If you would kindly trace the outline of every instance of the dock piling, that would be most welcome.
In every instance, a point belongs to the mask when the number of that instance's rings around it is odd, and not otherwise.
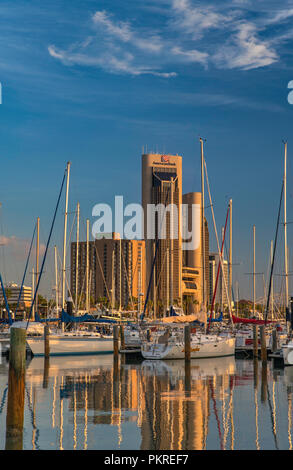
[[[121,350],[125,350],[125,345],[124,330],[124,326],[122,325],[120,325],[120,335],[121,347],[120,345]]]
[[[261,348],[261,358],[262,362],[266,362],[267,360],[267,355],[266,338],[266,332],[265,327],[263,324],[260,328],[260,332]]]
[[[277,330],[274,328],[272,332],[272,352],[276,352],[278,348],[277,335]]]
[[[257,325],[253,325],[253,355],[254,357],[258,357],[258,327]]]
[[[191,332],[190,325],[185,325],[184,330],[184,337],[185,355],[185,362],[190,362],[190,357],[191,349],[190,345],[191,339]]]
[[[118,325],[114,325],[113,328],[113,341],[114,359],[118,358],[116,359],[118,359],[119,347],[119,338]]]
[[[19,328],[10,328],[10,342],[9,365],[8,392],[8,397],[6,423],[6,437],[5,450],[22,450],[23,446],[23,432],[24,410],[25,384],[25,371],[26,349],[26,330]]]

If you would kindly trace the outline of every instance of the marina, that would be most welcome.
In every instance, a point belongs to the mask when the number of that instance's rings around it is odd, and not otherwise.
[[[93,0],[49,2],[15,0],[0,7],[0,147],[1,151],[0,222],[0,451],[97,451],[95,464],[136,466],[145,465],[198,464],[197,455],[208,456],[208,451],[236,451],[293,450],[293,375],[292,140],[293,82],[290,78],[293,2],[239,0],[206,3],[201,0],[149,0],[145,2]]]

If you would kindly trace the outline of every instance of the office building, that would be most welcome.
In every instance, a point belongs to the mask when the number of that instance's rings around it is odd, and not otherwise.
[[[17,304],[21,287],[15,283],[11,283],[6,286],[5,287],[5,291],[6,295],[9,305],[13,305],[13,306]],[[28,308],[31,306],[32,298],[32,288],[29,286],[23,286],[20,298],[19,308],[21,309],[26,308],[24,307]],[[1,288],[0,291],[0,301],[1,305],[4,305],[4,298],[3,293]]]
[[[157,253],[153,276],[153,281],[151,285],[151,299],[154,304],[154,317],[162,316],[169,306],[182,303],[182,246],[180,226],[181,220],[180,208],[182,203],[182,157],[177,155],[151,154],[142,154],[142,204],[144,212],[144,234],[146,250],[146,278],[148,283],[150,278],[156,245],[157,243]],[[173,210],[173,217],[170,216],[171,210],[167,207],[172,203],[177,208]],[[159,205],[165,209],[164,215],[159,210]]]
[[[205,218],[204,231],[204,245],[202,239],[202,220],[201,216],[202,202],[202,196],[200,192],[193,192],[182,195],[182,203],[188,206],[187,214],[188,218],[187,228],[189,233],[192,233],[194,248],[183,249],[182,287],[183,299],[183,303],[185,307],[186,313],[190,314],[199,311],[202,306],[203,298],[203,289],[205,289],[205,294],[206,304],[209,304],[209,234],[207,222]],[[203,246],[205,251],[205,285],[203,285]]]
[[[89,279],[91,304],[101,302],[101,299],[105,299],[109,307],[126,309],[125,308],[138,310],[138,299],[140,299],[140,310],[142,310],[145,292],[145,244],[143,240],[135,240],[121,239],[118,233],[113,233],[110,238],[108,234],[103,237],[89,242]],[[85,299],[86,287],[86,242],[79,242],[79,249],[78,278],[78,296],[82,294]],[[71,291],[74,298],[76,287],[76,256],[77,244],[75,242],[71,244]]]

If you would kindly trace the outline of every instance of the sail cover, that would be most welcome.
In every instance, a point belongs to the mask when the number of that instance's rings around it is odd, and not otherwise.
[[[262,325],[272,323],[277,323],[273,321],[269,321],[254,319],[242,318],[232,315],[233,324],[234,323],[252,324],[258,325]]]
[[[201,323],[206,323],[206,313],[204,312],[199,312],[194,314],[188,315],[174,316],[162,318],[161,321],[164,323],[190,323],[195,321],[199,321]]]

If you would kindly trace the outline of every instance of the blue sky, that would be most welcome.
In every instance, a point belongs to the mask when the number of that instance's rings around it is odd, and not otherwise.
[[[184,192],[200,190],[200,155],[199,136],[206,138],[205,153],[218,227],[223,226],[229,197],[233,198],[235,280],[240,282],[240,297],[251,297],[251,280],[245,273],[252,271],[252,225],[256,224],[257,271],[267,273],[270,240],[274,237],[283,170],[283,139],[288,139],[288,220],[292,221],[292,152],[291,133],[293,118],[293,106],[288,103],[288,82],[293,79],[292,47],[293,43],[293,1],[239,1],[205,2],[190,0],[99,1],[95,0],[4,1],[0,4],[0,80],[2,84],[3,100],[0,110],[1,214],[0,235],[5,246],[0,248],[1,270],[7,280],[20,282],[26,258],[26,253],[36,218],[41,217],[41,242],[46,242],[60,185],[67,160],[71,160],[70,211],[80,202],[84,227],[86,217],[91,218],[92,207],[99,202],[113,203],[115,195],[123,195],[126,202],[140,202],[141,178],[141,154],[143,145],[150,150],[183,155],[183,178]],[[41,290],[48,292],[53,282],[53,257],[50,251]],[[57,243],[61,251],[62,229],[62,209],[59,214],[52,244]],[[276,268],[277,275],[283,272],[283,237],[281,230]],[[211,249],[216,249],[211,218],[209,213]],[[257,277],[258,296],[262,295],[262,276]],[[289,251],[292,238],[292,225],[288,225]],[[281,275],[275,281],[277,291],[281,289]],[[293,254],[290,250],[290,271]]]

